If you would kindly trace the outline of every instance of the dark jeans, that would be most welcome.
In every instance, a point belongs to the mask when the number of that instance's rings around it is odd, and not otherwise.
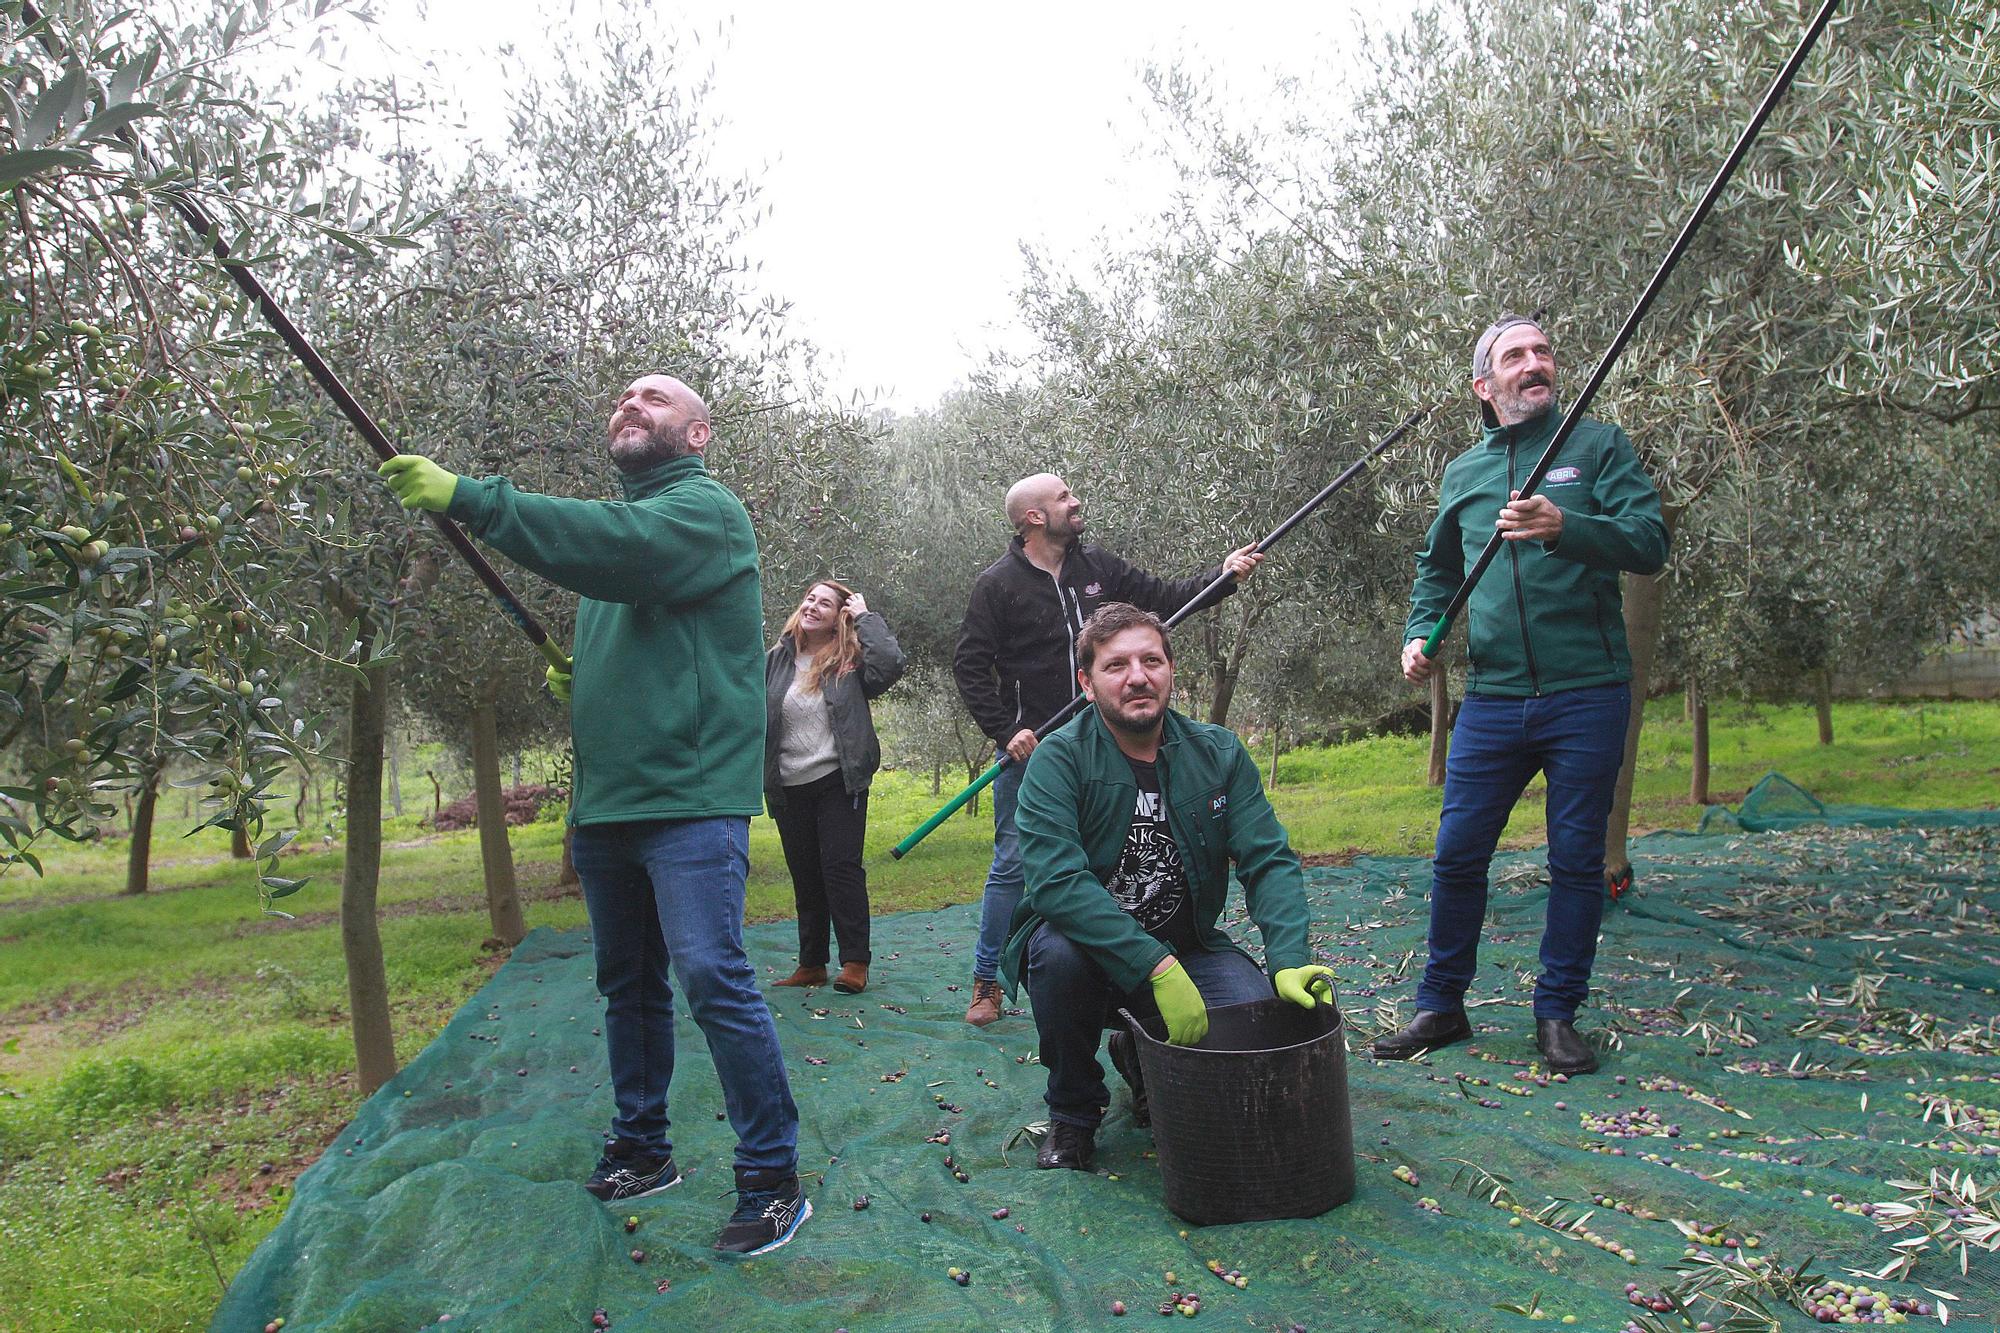
[[[1015,816],[1019,789],[1026,766],[1020,762],[1005,763],[989,788],[995,825],[994,853],[983,892],[979,931],[975,944],[975,978],[992,980],[998,977],[999,963],[1006,944],[1012,917],[1024,894],[1024,881]],[[1004,750],[995,758],[1005,759]]]
[[[1550,886],[1533,1009],[1534,1017],[1571,1020],[1586,998],[1603,911],[1606,826],[1622,756],[1630,702],[1629,687],[1621,684],[1578,689],[1530,699],[1471,695],[1464,700],[1452,734],[1432,882],[1428,964],[1415,1001],[1420,1010],[1448,1012],[1459,1009],[1475,974],[1477,946],[1487,904],[1489,866],[1499,837],[1518,798],[1537,771],[1547,774],[1546,814]]]
[[[804,967],[825,966],[829,959],[828,939],[829,923],[838,942],[840,962],[870,963],[870,913],[862,858],[868,795],[849,796],[838,770],[814,782],[783,788],[782,801],[773,811],[795,895],[800,943],[798,961]]]
[[[747,865],[747,818],[720,817],[681,821],[656,820],[581,826],[574,830],[573,855],[589,915],[599,990],[607,1002],[604,1024],[616,1110],[612,1132],[656,1151],[669,1151],[667,1097],[675,1060],[672,971],[714,1060],[730,1123],[738,1135],[736,1167],[794,1170],[798,1121],[773,1020],[759,989],[742,941]]]
[[[1094,1128],[1101,1121],[1110,1097],[1097,1056],[1104,1028],[1123,1026],[1116,1013],[1121,1006],[1140,1018],[1158,1013],[1149,981],[1130,993],[1120,993],[1098,963],[1088,953],[1045,921],[1028,941],[1025,979],[1040,1040],[1040,1057],[1048,1072],[1047,1102],[1053,1120]],[[1211,952],[1195,949],[1176,956],[1210,1009],[1273,997],[1273,987],[1261,967],[1235,950]]]

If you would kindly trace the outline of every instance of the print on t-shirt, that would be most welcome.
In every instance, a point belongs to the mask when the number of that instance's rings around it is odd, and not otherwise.
[[[1171,834],[1154,765],[1128,760],[1139,785],[1133,818],[1117,866],[1106,887],[1123,910],[1134,918],[1141,928],[1161,939],[1182,934],[1185,923],[1175,920],[1187,912],[1187,882],[1181,854]]]

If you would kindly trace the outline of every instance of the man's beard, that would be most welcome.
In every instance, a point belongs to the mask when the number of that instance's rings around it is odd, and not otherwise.
[[[1072,517],[1065,518],[1060,524],[1051,522],[1048,526],[1048,536],[1065,543],[1080,536],[1086,527],[1086,518],[1079,512]]]
[[[1097,709],[1106,722],[1116,729],[1131,735],[1146,735],[1160,725],[1165,709],[1165,698],[1138,700],[1133,703],[1157,703],[1157,709],[1148,717],[1142,718],[1125,711],[1120,705],[1105,697],[1097,699]]]
[[[1546,381],[1537,379],[1534,383],[1524,383],[1515,391],[1496,395],[1495,406],[1499,416],[1506,424],[1517,424],[1540,418],[1553,410],[1557,403],[1552,380]],[[1539,384],[1546,386],[1550,391],[1547,398],[1539,404],[1530,404],[1525,391]]]
[[[628,473],[641,471],[661,462],[694,453],[688,442],[686,425],[670,423],[649,431],[640,441],[628,440],[622,428],[614,434],[609,445],[610,457],[621,470]]]

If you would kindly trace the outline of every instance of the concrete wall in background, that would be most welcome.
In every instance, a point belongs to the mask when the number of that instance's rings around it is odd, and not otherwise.
[[[1932,654],[1901,680],[1869,689],[1858,688],[1853,682],[1836,681],[1835,692],[1843,697],[2000,699],[2000,647],[1981,647]]]

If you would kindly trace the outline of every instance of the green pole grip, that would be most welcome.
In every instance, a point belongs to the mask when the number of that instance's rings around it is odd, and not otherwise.
[[[923,839],[995,780],[1001,769],[1001,762],[996,761],[972,783],[891,849],[892,858],[900,859]]]
[[[1431,634],[1425,641],[1422,651],[1426,658],[1435,659],[1439,648],[1451,629],[1452,623],[1450,616],[1446,614],[1439,617]]]
[[[566,655],[561,647],[553,638],[545,637],[537,646],[541,653],[553,668],[559,672],[569,674],[573,669],[572,659]]]

